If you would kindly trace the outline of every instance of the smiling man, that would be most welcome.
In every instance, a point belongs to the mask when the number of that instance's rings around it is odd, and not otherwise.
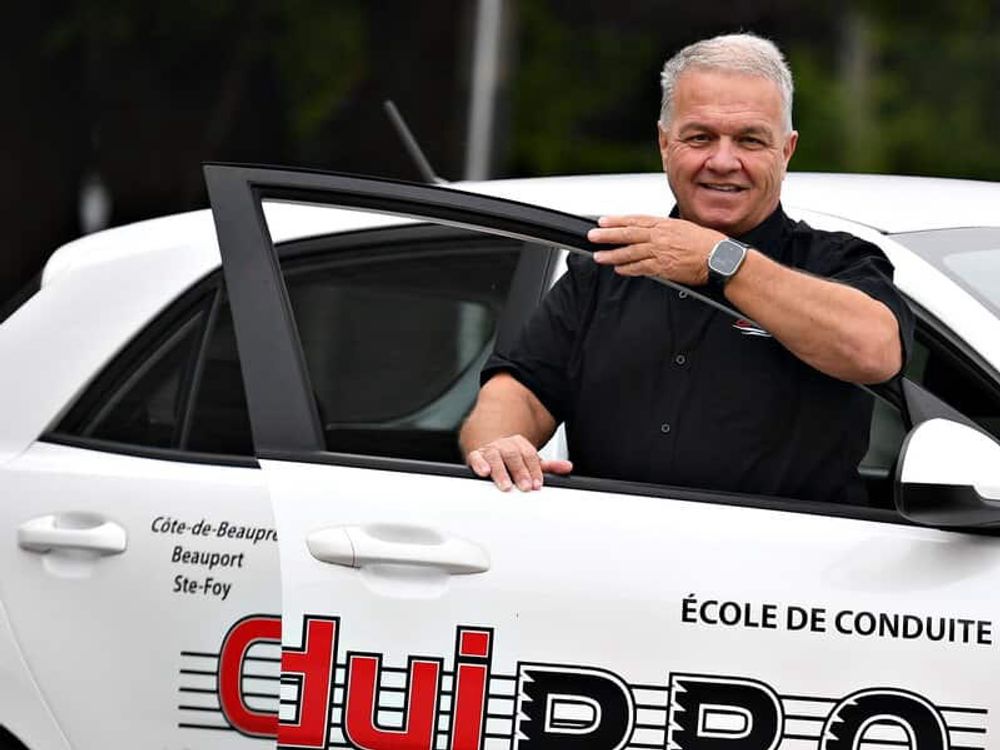
[[[892,267],[878,248],[847,234],[821,232],[785,216],[780,203],[781,184],[799,136],[792,126],[792,78],[781,53],[771,42],[747,33],[713,38],[685,47],[664,65],[658,139],[664,170],[677,204],[669,216],[603,216],[588,239],[609,246],[590,259],[570,258],[569,270],[548,295],[514,346],[496,353],[484,368],[479,399],[462,432],[461,443],[471,469],[505,489],[540,489],[543,472],[568,473],[830,501],[863,503],[865,491],[856,469],[867,447],[872,398],[851,384],[885,382],[901,370],[912,340],[912,315],[891,281]],[[746,316],[739,321],[653,280],[657,277],[695,287]],[[566,422],[570,461],[541,461],[536,449],[547,441],[561,420]]]

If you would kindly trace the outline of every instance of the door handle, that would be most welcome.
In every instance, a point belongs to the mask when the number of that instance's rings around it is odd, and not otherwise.
[[[47,515],[32,519],[19,526],[17,531],[18,543],[21,548],[31,552],[46,553],[56,549],[86,550],[105,555],[119,554],[125,551],[127,544],[127,537],[125,529],[117,523],[103,519],[95,515],[79,513],[69,513],[57,515]]]
[[[450,574],[470,574],[486,572],[490,567],[490,559],[485,550],[473,542],[424,527],[392,524],[373,524],[364,526],[342,526],[325,528],[310,533],[306,538],[306,544],[313,557],[324,562],[356,568],[381,564],[395,564],[439,569]]]

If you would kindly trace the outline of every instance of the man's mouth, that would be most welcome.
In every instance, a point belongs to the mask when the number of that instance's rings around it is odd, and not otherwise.
[[[708,183],[699,183],[701,187],[714,191],[726,193],[737,193],[748,189],[744,186],[728,184]]]

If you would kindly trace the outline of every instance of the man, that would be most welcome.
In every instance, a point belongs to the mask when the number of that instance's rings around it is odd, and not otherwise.
[[[891,281],[892,267],[876,247],[846,234],[820,232],[783,215],[779,189],[799,138],[791,122],[792,78],[780,51],[769,41],[745,33],[714,38],[688,46],[667,62],[662,73],[663,101],[658,128],[661,160],[677,204],[670,218],[643,216],[602,217],[587,238],[613,247],[588,258],[571,258],[567,274],[557,283],[510,351],[498,351],[483,370],[481,395],[460,436],[469,467],[502,488],[540,489],[543,472],[584,474],[650,482],[844,502],[864,502],[864,489],[855,469],[867,447],[872,399],[850,383],[872,384],[892,379],[902,368],[912,339],[912,316]],[[570,461],[541,461],[536,450],[548,440],[560,421],[566,421]],[[691,286],[744,314],[740,321],[655,281],[654,276]]]

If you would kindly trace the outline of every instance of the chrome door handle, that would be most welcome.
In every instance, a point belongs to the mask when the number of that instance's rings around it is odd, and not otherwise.
[[[31,552],[46,553],[56,549],[86,550],[105,555],[119,554],[125,551],[127,544],[127,537],[125,529],[117,523],[89,514],[68,513],[60,515],[48,515],[32,519],[20,525],[17,530],[18,544],[21,548]]]
[[[486,572],[491,567],[487,552],[473,542],[424,527],[392,524],[373,524],[364,526],[342,526],[325,528],[310,533],[306,538],[306,544],[313,557],[324,562],[356,568],[381,564],[405,565],[438,569],[450,574],[470,574]]]

